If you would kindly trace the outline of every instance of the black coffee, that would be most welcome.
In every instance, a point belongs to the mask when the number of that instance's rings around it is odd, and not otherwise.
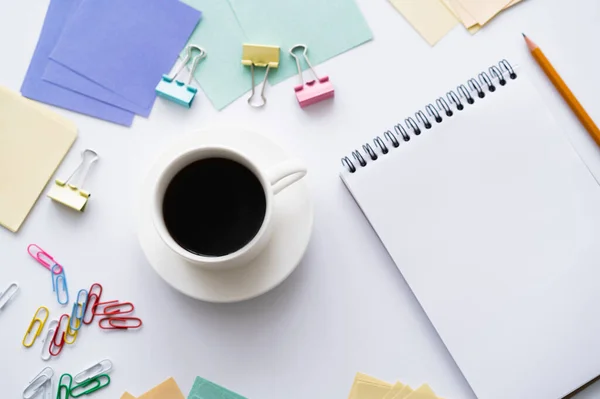
[[[181,247],[194,254],[215,257],[230,254],[242,248],[255,237],[263,223],[266,211],[266,200],[263,186],[254,173],[244,166],[232,160],[221,158],[209,158],[189,164],[176,174],[166,189],[163,201],[163,216],[167,229],[172,237]]]

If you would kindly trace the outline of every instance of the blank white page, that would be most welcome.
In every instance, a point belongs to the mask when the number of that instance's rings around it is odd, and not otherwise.
[[[518,77],[455,114],[395,148],[353,173],[343,172],[342,178],[395,262],[454,359],[479,399],[559,399],[600,374],[600,188],[521,71]]]

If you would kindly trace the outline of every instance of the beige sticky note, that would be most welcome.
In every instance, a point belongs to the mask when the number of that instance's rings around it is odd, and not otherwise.
[[[438,399],[438,398],[432,389],[426,384],[424,384],[404,398],[405,399]]]
[[[368,375],[361,373],[357,373],[349,395],[348,399],[381,399],[392,389],[393,385],[385,381],[377,379]]]
[[[383,398],[384,399],[392,399],[405,388],[405,385],[400,382],[396,382],[391,389]]]
[[[439,0],[390,0],[391,4],[396,8],[413,27],[430,45],[434,45],[459,23],[457,19],[449,8],[448,8]]]
[[[120,399],[137,399],[134,396],[129,393],[125,392],[121,397]]]
[[[137,398],[139,399],[185,399],[185,397],[181,391],[177,384],[173,378],[169,378],[169,379],[158,385],[149,391]]]
[[[478,24],[484,25],[511,3],[511,0],[458,0],[468,13],[474,17]]]
[[[413,391],[413,390],[410,386],[406,385],[398,394],[391,399],[406,399],[406,397],[410,395]]]
[[[44,106],[22,97],[16,92],[0,87],[0,225],[14,232],[19,229],[45,187],[77,137],[77,129],[74,124]]]
[[[446,7],[450,9],[458,20],[460,22],[464,25],[467,29],[477,24],[477,21],[458,0],[441,0],[445,5]]]

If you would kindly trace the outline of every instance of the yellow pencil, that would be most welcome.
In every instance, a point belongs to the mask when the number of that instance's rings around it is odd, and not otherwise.
[[[571,91],[547,58],[543,53],[537,44],[536,44],[524,34],[523,35],[532,55],[542,69],[574,113],[592,137],[598,146],[600,146],[600,130]]]

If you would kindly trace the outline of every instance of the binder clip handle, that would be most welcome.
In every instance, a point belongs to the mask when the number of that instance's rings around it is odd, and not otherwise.
[[[193,57],[193,59],[188,80],[186,84],[189,85],[191,84],[194,74],[196,68],[201,60],[207,56],[207,52],[202,48],[196,45],[191,44],[185,47],[186,55],[175,72],[168,77],[172,80],[174,80]],[[192,56],[195,51],[199,52],[196,56]]]
[[[87,149],[82,152],[82,160],[79,166],[75,170],[69,177],[66,181],[65,184],[73,188],[82,188],[88,173],[90,169],[92,164],[98,160],[99,158],[98,154],[94,151],[90,149]],[[70,181],[75,178],[77,180],[74,182]]]
[[[304,85],[305,83],[303,78],[301,65],[300,62],[300,58],[293,52],[302,48],[302,54],[301,54],[316,80],[320,80],[310,61],[307,55],[308,50],[307,45],[303,44],[295,44],[289,51],[290,55],[295,59],[301,84]]]

